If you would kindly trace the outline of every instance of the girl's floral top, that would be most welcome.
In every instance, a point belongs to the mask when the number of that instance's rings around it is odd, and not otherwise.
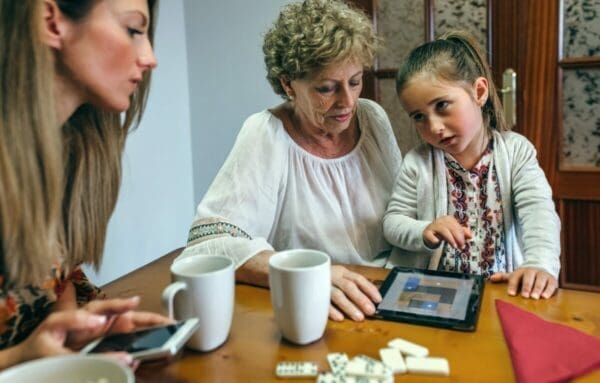
[[[455,249],[446,243],[443,251],[439,269],[447,271],[476,274],[482,274],[487,278],[495,272],[506,271],[506,264],[501,194],[494,164],[493,147],[493,139],[489,144],[478,163],[470,170],[465,169],[449,154],[445,152],[445,162],[449,196],[448,201],[448,214],[454,216],[461,225],[470,228],[473,237],[466,242],[466,246],[462,249]]]

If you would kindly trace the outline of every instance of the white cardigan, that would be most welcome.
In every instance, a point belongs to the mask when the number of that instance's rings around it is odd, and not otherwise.
[[[519,267],[540,267],[557,278],[560,268],[560,223],[552,198],[552,191],[537,160],[535,148],[525,137],[513,132],[494,132],[494,161],[499,182],[502,202],[507,264],[507,273]],[[435,218],[447,215],[448,201],[446,174],[442,150],[424,144],[412,150],[405,157],[383,222],[385,237],[394,247],[389,266],[399,265],[424,268],[437,269],[440,261],[443,246],[439,246],[435,249],[430,249],[423,243],[422,232]]]
[[[401,156],[388,118],[384,110],[371,100],[359,99],[357,114],[361,134],[358,143],[350,153],[336,159],[324,159],[310,154],[294,142],[287,133],[281,121],[268,110],[250,116],[243,125],[231,152],[199,206],[190,233],[188,244],[181,257],[197,254],[221,254],[230,257],[238,267],[260,251],[299,248],[319,249],[330,255],[334,263],[343,263],[382,266],[386,263],[391,247],[383,237],[382,219],[401,163]]]

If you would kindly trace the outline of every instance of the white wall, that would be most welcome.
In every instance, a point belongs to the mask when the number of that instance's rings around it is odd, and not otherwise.
[[[185,245],[189,225],[193,217],[194,207],[188,84],[188,69],[185,34],[183,0],[167,0],[161,2],[154,44],[159,67],[154,71],[146,112],[139,127],[129,136],[123,161],[123,180],[116,208],[110,222],[102,267],[98,274],[87,272],[95,284],[101,285],[149,262],[175,248]]]
[[[148,105],[141,125],[128,139],[124,161],[123,181],[116,209],[109,225],[103,264],[99,273],[87,272],[93,282],[102,285],[131,271],[180,246],[184,246],[196,206],[224,161],[244,120],[251,114],[278,104],[283,100],[274,94],[266,79],[262,51],[263,35],[277,17],[280,8],[290,0],[235,0],[213,1],[183,0],[162,0],[160,6],[155,42],[155,50],[159,64],[154,73]]]
[[[193,154],[194,190],[195,201],[199,202],[228,154],[243,122],[249,115],[281,103],[282,99],[274,94],[266,79],[262,51],[262,42],[264,34],[275,20],[282,6],[290,1],[278,0],[235,0],[213,1],[184,0],[190,87],[190,102]]]

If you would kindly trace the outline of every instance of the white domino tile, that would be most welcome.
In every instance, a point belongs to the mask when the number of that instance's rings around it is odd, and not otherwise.
[[[448,376],[450,374],[450,370],[449,365],[447,359],[438,357],[409,357],[411,356],[405,358],[407,369],[409,373],[419,374],[436,375]]]

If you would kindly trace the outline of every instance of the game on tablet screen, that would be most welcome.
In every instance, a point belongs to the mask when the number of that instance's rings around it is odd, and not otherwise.
[[[460,279],[414,273],[398,274],[378,307],[379,310],[385,310],[452,319],[464,320],[466,316],[474,281],[470,279]]]

